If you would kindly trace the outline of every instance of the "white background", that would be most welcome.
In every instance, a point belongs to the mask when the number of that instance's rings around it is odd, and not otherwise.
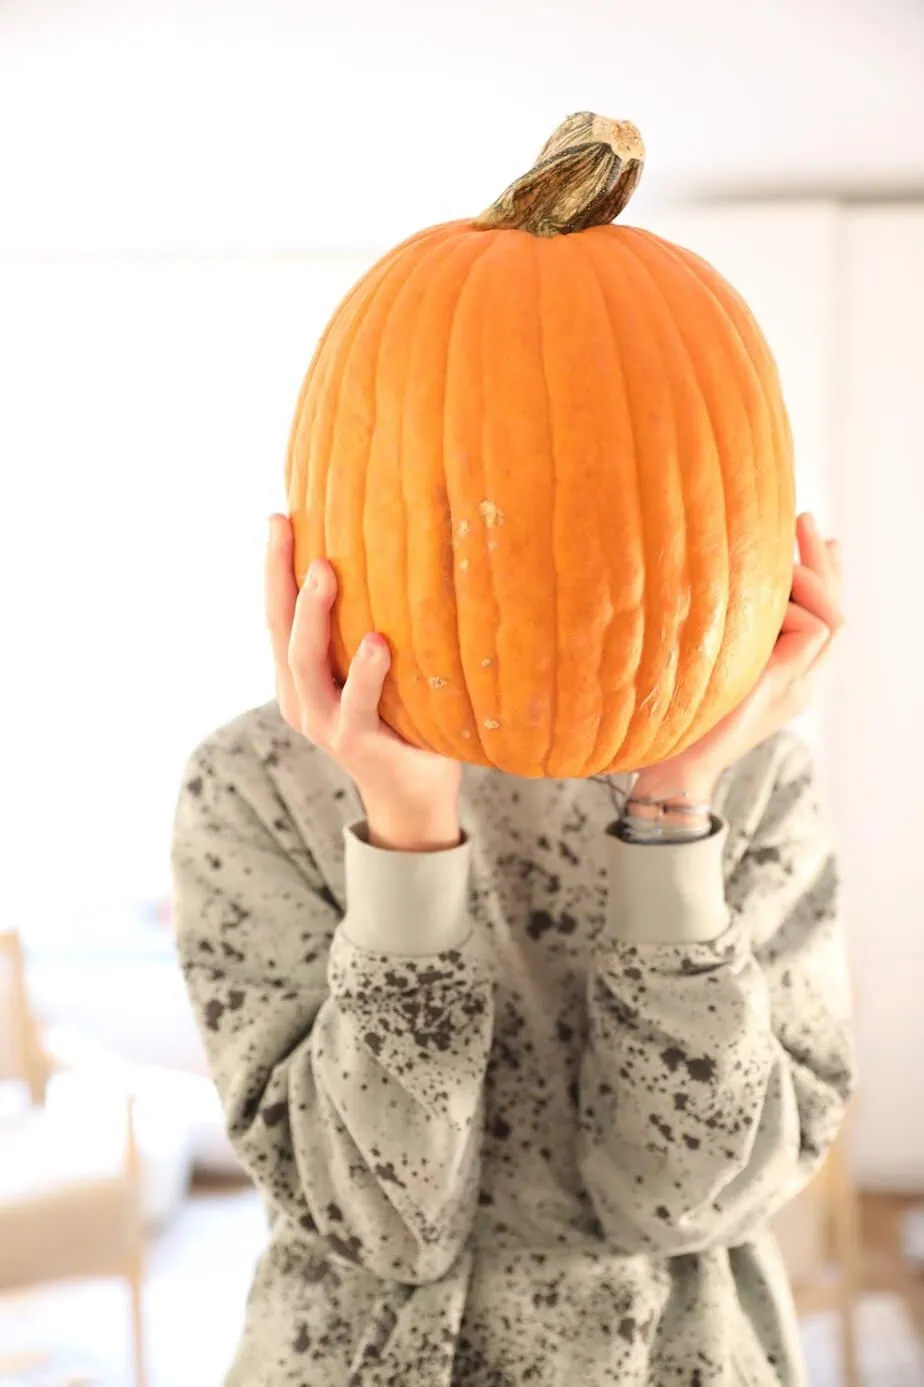
[[[0,7],[0,245],[11,248],[315,250],[383,246],[428,223],[480,211],[532,157],[564,113],[587,108],[637,121],[650,152],[640,204],[685,190],[746,189],[901,191],[920,187],[924,158],[921,73],[924,68],[924,14],[919,0],[635,0],[468,0],[461,6],[422,0],[6,0]]]
[[[582,105],[637,118],[649,142],[649,165],[635,218],[704,252],[750,299],[780,360],[797,442],[800,500],[844,536],[850,620],[836,669],[806,728],[819,757],[843,842],[850,933],[859,986],[864,1093],[856,1124],[860,1173],[871,1184],[924,1185],[924,851],[920,573],[924,439],[924,196],[924,8],[909,4],[796,4],[624,7],[593,4],[468,4],[463,19],[403,0],[397,6],[235,5],[60,5],[13,0],[0,10],[0,568],[3,585],[3,893],[7,919],[69,939],[94,912],[167,894],[169,822],[184,756],[210,727],[271,694],[260,588],[265,515],[280,504],[283,457],[293,402],[317,335],[341,293],[392,240],[426,222],[480,209],[527,162],[560,115]],[[754,194],[748,206],[681,203],[682,190]]]

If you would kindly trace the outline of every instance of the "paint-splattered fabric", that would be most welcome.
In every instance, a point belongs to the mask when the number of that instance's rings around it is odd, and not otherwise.
[[[290,731],[272,704],[217,732],[192,755],[179,800],[173,853],[180,959],[239,1156],[269,1201],[273,1236],[258,1266],[229,1387],[728,1387],[802,1384],[793,1312],[768,1220],[813,1174],[836,1135],[852,1085],[849,997],[832,849],[807,752],[787,733],[766,742],[721,779],[712,837],[675,847],[628,845],[612,834],[612,794],[605,783],[524,781],[466,766],[463,787],[465,844],[432,856],[384,853],[362,841],[361,802],[347,777],[323,754]]]

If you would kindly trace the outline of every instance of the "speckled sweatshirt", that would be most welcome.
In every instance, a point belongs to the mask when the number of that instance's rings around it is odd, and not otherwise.
[[[803,1383],[791,1299],[767,1221],[812,1175],[836,1135],[853,1081],[849,994],[831,843],[806,750],[787,733],[765,742],[720,780],[712,837],[678,846],[629,844],[614,836],[612,787],[596,781],[528,781],[466,766],[463,779],[463,845],[430,855],[388,853],[363,841],[361,801],[347,776],[266,706],[217,732],[192,755],[179,801],[173,850],[179,954],[237,1151],[269,1202],[272,1237],[257,1269],[229,1387],[763,1387]]]

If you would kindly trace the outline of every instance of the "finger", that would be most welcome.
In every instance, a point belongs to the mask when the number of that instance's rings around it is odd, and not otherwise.
[[[296,603],[287,657],[300,707],[302,731],[313,741],[324,742],[335,728],[339,698],[334,683],[329,654],[330,638],[330,613],[337,591],[336,578],[330,565],[324,560],[318,559],[312,564]]]
[[[390,654],[387,643],[381,635],[371,633],[364,638],[351,664],[340,698],[339,736],[352,737],[358,733],[376,731],[380,725],[378,712],[384,680],[390,666]]]
[[[815,691],[817,680],[826,662],[830,659],[833,643],[831,639],[823,640],[800,633],[799,636],[784,638],[794,643],[788,650],[784,647],[775,651],[773,664],[776,687],[776,702],[787,718],[797,717],[807,708]]]
[[[796,602],[790,601],[783,619],[780,634],[788,634],[794,631],[801,631],[805,632],[818,630],[818,618]]]
[[[266,623],[270,638],[275,670],[277,699],[285,717],[291,721],[296,715],[296,696],[288,661],[288,649],[297,598],[297,587],[292,564],[293,543],[291,525],[287,516],[276,514],[270,517],[265,563],[265,607]]]
[[[796,564],[793,571],[791,594],[791,600],[825,623],[832,633],[838,631],[844,623],[844,617],[833,589],[833,581],[821,578],[815,571],[801,564]]]
[[[807,512],[798,517],[796,530],[800,562],[818,575],[822,579],[832,576],[830,557],[814,516]]]
[[[843,584],[843,574],[842,557],[840,543],[837,539],[831,538],[825,541],[834,578],[834,586],[836,598],[840,604]]]
[[[767,669],[784,685],[793,684],[805,678],[831,642],[830,632],[822,623],[816,623],[813,629],[793,630],[779,636]]]
[[[832,653],[835,647],[833,640],[830,639],[822,645],[810,667],[809,675],[813,680],[821,669],[830,661]]]

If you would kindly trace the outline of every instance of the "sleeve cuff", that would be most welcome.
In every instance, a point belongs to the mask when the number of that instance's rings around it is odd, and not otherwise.
[[[608,923],[611,934],[623,941],[642,944],[678,944],[710,941],[720,936],[728,926],[728,911],[725,899],[723,852],[727,835],[727,824],[714,816],[712,833],[706,838],[683,844],[632,844],[612,835],[607,838],[610,856],[609,871]]]
[[[347,912],[341,926],[350,943],[365,950],[400,955],[431,955],[462,946],[471,931],[468,911],[468,889],[472,847],[466,835],[457,847],[434,853],[391,852],[368,844],[364,822],[355,823],[344,829]]]

